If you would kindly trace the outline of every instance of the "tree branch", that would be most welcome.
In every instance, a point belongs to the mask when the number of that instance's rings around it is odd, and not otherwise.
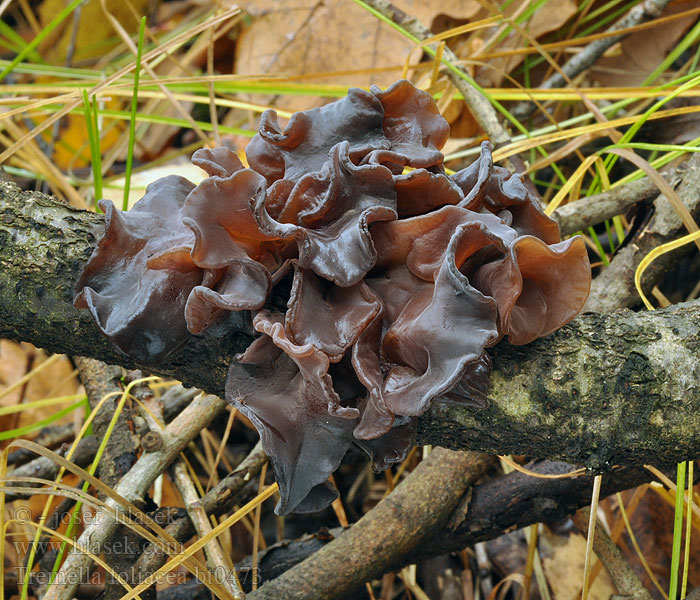
[[[369,581],[389,571],[404,557],[420,548],[439,530],[452,529],[450,517],[466,490],[481,476],[492,462],[492,458],[481,454],[456,452],[438,448],[419,464],[396,489],[338,538],[295,567],[253,593],[249,598],[259,600],[285,598],[304,598],[308,600],[325,600],[345,597],[365,581]],[[335,568],[334,576],[316,577],[315,573],[328,573],[330,565],[343,565],[342,569]]]
[[[609,314],[584,314],[556,333],[527,346],[516,347],[503,343],[491,350],[494,362],[489,409],[438,404],[419,420],[419,441],[455,449],[467,448],[496,453],[513,453],[562,460],[604,471],[615,464],[673,463],[700,455],[700,354],[700,303],[695,302],[649,313],[618,312]],[[28,341],[54,352],[84,355],[131,368],[137,366],[102,337],[87,312],[72,307],[73,285],[102,231],[103,216],[73,209],[39,193],[21,191],[11,184],[0,182],[0,337]],[[176,377],[185,383],[222,396],[227,368],[234,354],[244,348],[249,341],[242,334],[216,341],[195,337],[152,372]]]
[[[23,192],[13,183],[0,182],[0,338],[27,341],[53,352],[96,358],[110,364],[118,364],[128,368],[141,368],[111,344],[98,330],[87,311],[77,310],[72,305],[74,284],[104,230],[104,215],[76,209],[38,192]],[[246,347],[249,341],[242,336],[218,342],[197,338],[173,355],[157,372],[164,375],[172,375],[184,383],[222,395],[224,382],[231,356]]]
[[[376,556],[372,554],[372,567],[372,573],[393,570],[500,536],[503,532],[522,528],[538,522],[556,522],[590,503],[593,474],[587,474],[576,477],[540,478],[515,471],[472,487],[464,486],[464,492],[447,520],[428,530],[423,530],[421,542],[408,551],[393,547],[393,539],[386,540],[387,551],[382,552],[381,563],[376,565]],[[346,594],[364,583],[365,571],[354,577],[346,574],[354,569],[337,570],[337,555],[343,555],[343,564],[353,564],[370,555],[365,544],[356,544],[357,539],[374,540],[375,531],[384,536],[385,524],[374,514],[372,520],[361,520],[348,530],[336,528],[325,538],[310,536],[295,542],[286,541],[270,547],[259,556],[259,574],[266,583],[250,599],[283,597],[289,600],[337,597],[332,595],[338,585]],[[648,482],[654,477],[647,469],[636,467],[619,468],[602,478],[601,497]],[[529,471],[546,476],[561,476],[571,471],[572,467],[565,463],[543,461],[528,465]],[[414,494],[417,477],[409,476],[396,490],[404,488],[403,495],[409,505],[423,501]],[[323,587],[314,590],[312,594],[298,581],[325,581]],[[238,566],[242,579],[250,569],[251,561],[247,559]],[[404,529],[393,525],[394,534],[402,534]],[[437,487],[449,478],[441,473]],[[452,461],[460,456],[447,453]],[[344,539],[348,533],[352,533],[351,539]],[[421,477],[430,477],[430,470]]]

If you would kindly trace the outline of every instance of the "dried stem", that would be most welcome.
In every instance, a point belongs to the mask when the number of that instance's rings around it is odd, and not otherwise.
[[[192,439],[218,415],[226,408],[223,400],[211,395],[203,395],[193,401],[184,412],[161,432],[164,443],[160,451],[144,453],[132,468],[115,486],[114,491],[129,502],[140,502],[158,475],[162,473]],[[91,560],[88,555],[80,552],[73,552],[68,555],[59,572],[54,583],[47,592],[43,600],[70,600],[76,591],[81,574],[86,572]],[[78,546],[92,548],[99,547],[111,538],[119,524],[106,510],[100,509],[94,520],[87,524],[78,541]],[[121,506],[110,497],[106,502],[109,507],[119,512]]]
[[[212,528],[209,519],[186,468],[184,461],[178,459],[171,468],[174,483],[182,498],[189,516],[199,537],[202,537],[211,532]],[[234,570],[230,568],[230,560],[226,557],[222,548],[217,539],[213,538],[204,548],[209,569],[218,576],[223,573],[223,582],[235,600],[242,600],[245,596],[242,591]]]

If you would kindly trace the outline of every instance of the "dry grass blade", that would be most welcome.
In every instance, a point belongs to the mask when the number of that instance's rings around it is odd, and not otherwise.
[[[272,496],[278,489],[277,483],[269,486],[261,493],[239,510],[234,513],[220,523],[204,536],[199,539],[181,553],[173,557],[157,571],[149,576],[133,590],[121,598],[121,600],[131,600],[136,597],[161,577],[174,569],[184,562],[200,549],[204,548],[209,541],[213,539],[229,527],[251,512],[260,504]]]
[[[512,469],[532,477],[546,479],[561,479],[577,477],[586,473],[586,469],[584,468],[575,469],[567,473],[559,474],[542,474],[527,469],[514,461],[508,457],[503,455],[499,455],[499,459],[506,463]]]
[[[217,398],[210,396],[199,396],[161,433],[165,443],[160,451],[144,454],[113,490],[107,488],[103,490],[108,496],[113,508],[118,510],[122,498],[132,503],[142,497],[156,478],[194,436],[216,416],[224,408],[224,403]],[[108,538],[116,528],[117,521],[105,515],[101,523],[92,522],[86,528],[78,541],[95,543]],[[60,580],[70,581],[69,574],[89,565],[89,557],[79,554],[69,554],[59,571]],[[75,586],[67,584],[58,589],[54,585],[46,595],[46,600],[56,600],[68,598],[75,590]],[[76,467],[66,461],[60,458],[59,463],[75,472]],[[90,481],[96,479],[81,470],[76,472]],[[138,516],[148,522],[148,517],[134,507]],[[102,483],[95,480],[97,486]],[[219,585],[214,581],[215,588]]]
[[[589,509],[588,531],[584,569],[582,592],[582,600],[587,600],[589,592],[590,573],[592,562],[596,520],[602,477],[601,475],[597,475],[594,480],[591,504]]]
[[[692,8],[685,11],[657,18],[653,20],[628,27],[621,28],[613,31],[609,30],[604,32],[576,37],[571,39],[539,44],[537,48],[527,46],[511,49],[479,53],[472,58],[479,60],[485,60],[502,57],[515,56],[540,53],[540,49],[549,51],[582,46],[598,40],[630,34],[658,27],[700,13],[700,8]],[[552,92],[556,93],[556,88]]]
[[[212,529],[209,520],[203,508],[194,486],[187,471],[185,464],[182,460],[178,460],[172,468],[174,482],[183,499],[185,506],[199,536],[203,537],[210,533]],[[204,547],[211,568],[219,579],[223,581],[224,586],[235,600],[242,600],[244,595],[235,572],[217,540],[212,538]]]
[[[240,9],[235,7],[207,20],[143,55],[142,59],[144,63],[183,44],[189,39],[213,26],[239,14]],[[0,163],[4,162],[20,148],[51,126],[57,121],[80,105],[82,100],[77,90],[64,107],[59,109],[50,117],[37,126],[31,131],[24,135],[0,154]],[[125,75],[132,71],[136,65],[136,60],[123,67],[89,90],[89,96],[94,96]]]
[[[543,145],[574,138],[580,135],[598,133],[614,127],[620,127],[633,124],[639,121],[639,116],[629,116],[610,120],[605,123],[598,123],[567,129],[557,132],[540,135],[508,144],[495,150],[493,154],[494,161],[499,161],[509,157]],[[659,110],[648,117],[649,121],[656,120],[700,112],[700,106],[688,106],[673,109]]]
[[[667,600],[668,600],[668,595],[661,585],[651,569],[639,545],[633,530],[629,521],[629,518],[625,509],[623,499],[619,493],[616,495],[620,512],[626,529],[634,548],[645,571],[654,585],[662,596]]]
[[[252,571],[254,575],[252,583],[252,587],[253,591],[257,589],[258,583],[257,571],[259,543],[261,539],[262,533],[260,528],[261,510],[261,505],[258,505],[255,509],[254,519],[253,540],[253,549],[252,554],[253,558],[252,565]],[[260,496],[263,492],[267,470],[267,463],[265,463],[261,469],[258,490],[258,496]]]
[[[12,384],[0,391],[0,399],[10,394],[24,385],[39,373],[59,360],[63,355],[54,354],[34,368]]]
[[[694,179],[683,174],[695,170],[695,155],[680,167],[671,161],[699,148],[698,121],[700,25],[696,23],[700,10],[691,0],[564,0],[490,1],[401,3],[401,10],[387,0],[324,0],[303,7],[292,0],[250,0],[239,7],[218,1],[208,6],[201,3],[156,3],[145,32],[147,43],[141,63],[143,77],[136,83],[132,21],[141,19],[144,5],[128,0],[124,6],[113,0],[102,0],[95,6],[104,13],[102,29],[111,40],[99,40],[111,48],[93,60],[68,56],[53,63],[54,49],[46,52],[36,43],[37,52],[28,53],[26,40],[39,37],[42,22],[47,21],[41,10],[61,0],[42,0],[34,5],[28,0],[0,0],[0,15],[6,14],[0,26],[0,50],[3,59],[0,68],[14,71],[7,85],[0,85],[0,107],[0,162],[6,165],[10,177],[22,178],[22,186],[38,185],[78,206],[91,194],[85,174],[90,166],[85,141],[80,93],[85,88],[99,108],[102,149],[95,152],[95,136],[90,140],[94,165],[100,157],[108,196],[126,180],[121,175],[125,155],[130,152],[140,174],[132,189],[142,191],[154,177],[175,172],[198,184],[201,173],[187,161],[193,151],[212,144],[229,146],[248,167],[242,146],[257,132],[262,111],[276,109],[283,130],[294,109],[315,107],[346,95],[349,86],[369,88],[373,82],[383,88],[402,72],[412,83],[435,98],[438,110],[453,128],[443,149],[450,167],[456,171],[465,167],[479,154],[479,142],[488,136],[497,148],[493,158],[509,170],[523,171],[525,185],[555,219],[561,217],[560,230],[567,235],[585,230],[585,242],[601,260],[593,264],[602,288],[607,276],[614,275],[626,251],[637,247],[636,263],[622,270],[628,275],[636,271],[634,282],[630,275],[622,292],[638,304],[633,284],[641,285],[641,277],[661,307],[688,295],[688,290],[676,290],[658,275],[671,268],[669,255],[648,267],[658,256],[693,241],[700,249],[700,230],[695,220],[700,209],[691,202],[685,188],[669,182],[681,177],[683,186]],[[61,500],[76,502],[105,517],[108,525],[97,530],[83,519],[84,533],[78,537],[62,530],[49,541],[58,545],[63,538],[71,551],[59,571],[61,556],[56,562],[56,573],[64,579],[93,563],[100,565],[99,559],[114,567],[111,557],[97,556],[72,551],[90,543],[110,541],[119,529],[142,538],[147,550],[135,564],[138,575],[123,581],[126,600],[155,591],[151,587],[162,575],[189,572],[203,581],[213,596],[220,598],[243,598],[243,592],[233,562],[247,555],[241,573],[252,563],[254,598],[289,598],[336,597],[350,592],[349,578],[364,577],[356,586],[365,585],[368,597],[374,598],[372,581],[383,575],[378,564],[394,573],[383,579],[381,598],[387,600],[400,586],[407,597],[427,598],[435,588],[445,597],[450,597],[449,590],[422,565],[422,551],[433,556],[446,551],[422,536],[433,527],[445,536],[440,542],[465,545],[476,538],[459,539],[459,527],[466,526],[487,493],[498,494],[500,481],[495,477],[473,494],[465,490],[464,473],[470,471],[470,480],[492,463],[493,457],[446,458],[447,468],[434,469],[436,458],[444,453],[438,444],[454,442],[439,432],[434,440],[419,429],[420,442],[437,443],[433,451],[412,449],[402,462],[376,477],[366,464],[359,471],[351,456],[336,473],[337,487],[344,494],[333,503],[335,520],[330,512],[318,517],[320,525],[336,527],[336,519],[346,531],[325,545],[309,559],[258,589],[257,570],[275,562],[275,552],[266,553],[265,533],[276,523],[261,504],[276,493],[276,486],[265,487],[266,466],[261,468],[261,449],[254,450],[256,467],[236,467],[238,459],[250,449],[252,423],[232,410],[224,419],[222,400],[200,398],[194,412],[186,412],[193,423],[164,426],[167,403],[159,404],[161,387],[153,387],[154,398],[139,399],[125,392],[118,404],[137,425],[123,429],[134,434],[130,441],[135,449],[147,428],[163,434],[164,454],[157,458],[146,443],[131,453],[141,457],[125,477],[123,485],[106,486],[107,472],[100,472],[101,481],[93,475],[101,457],[93,448],[88,459],[75,458],[82,468],[69,466],[81,440],[114,395],[103,397],[98,404],[89,395],[94,412],[82,420],[78,408],[72,416],[75,438],[67,453],[41,473],[42,477],[24,477],[30,470],[7,476],[8,467],[0,464],[0,509],[5,509],[6,497],[20,503],[29,495],[35,521],[24,530],[15,523],[1,522],[7,534],[40,541],[58,511],[51,509]],[[500,457],[506,474],[502,489],[522,485],[506,499],[513,499],[510,513],[519,510],[521,491],[524,505],[540,500],[537,489],[577,491],[576,505],[565,494],[544,496],[557,507],[577,508],[587,501],[592,475],[559,462],[554,465],[525,463],[537,453],[533,451],[517,462],[506,456]],[[490,573],[482,579],[493,580],[477,592],[481,598],[530,597],[535,590],[535,577],[543,599],[558,594],[553,580],[545,577],[549,556],[540,557],[537,525],[527,522],[528,549],[526,567],[497,575]],[[634,85],[633,75],[620,67],[628,56],[630,38],[599,59],[595,68],[581,70],[577,65],[617,39],[640,34],[656,38],[674,38],[676,45],[656,53],[653,43],[639,51],[639,88]],[[552,457],[564,444],[568,447],[556,456],[568,457],[573,464],[593,464],[579,459],[586,448],[569,456],[568,432],[555,432],[537,410],[528,420],[528,432],[514,443],[523,443],[523,451],[537,450],[540,437],[548,440]],[[221,393],[224,388],[224,369],[201,374],[195,360],[168,363],[163,372]],[[347,46],[338,29],[349,30],[347,17],[335,24],[327,7],[347,8],[360,11],[355,4],[362,6],[363,16],[376,27],[374,46],[365,39],[363,30]],[[7,406],[11,396],[29,385],[31,373],[0,393],[0,420],[19,414],[22,408],[34,411],[59,405],[61,393],[48,395],[42,400]],[[589,526],[583,595],[585,599],[596,575],[606,562],[593,545],[602,538]],[[578,363],[566,340],[552,336],[541,346],[521,350],[526,353],[555,352],[563,370]],[[589,323],[602,323],[607,333],[628,322],[643,327],[649,322],[635,316],[618,317],[585,316],[569,325],[575,331],[582,331]],[[462,590],[453,597],[471,597],[473,583],[467,551],[463,551],[460,572],[445,574],[444,581],[462,582]],[[163,530],[149,520],[140,502],[150,494],[159,506],[157,513],[178,515]],[[308,38],[301,66],[281,61],[282,48]],[[292,517],[276,520],[278,542],[310,522]],[[500,406],[503,362],[496,347],[493,378],[494,401],[488,411]],[[51,585],[44,600],[68,600],[85,590]],[[700,509],[691,496],[686,506],[687,530],[700,530]],[[660,241],[655,237],[655,217],[674,220],[674,231]],[[491,451],[518,451],[509,438],[492,435]],[[398,30],[401,50],[380,52],[383,34],[395,35]],[[611,539],[616,540],[629,523],[620,497],[620,509]],[[540,380],[558,392],[559,381],[549,367],[542,367]],[[71,33],[68,20],[59,42],[76,39],[81,15],[76,16]],[[504,523],[501,528],[507,530],[517,521],[498,520],[505,514],[485,512],[484,523]],[[627,477],[624,466],[605,476],[603,489],[613,489],[617,477]],[[181,349],[186,357],[209,342],[199,337]],[[462,420],[459,435],[468,429],[481,439],[490,433]],[[431,486],[420,487],[415,480],[428,470],[435,477]],[[138,98],[139,115],[123,110],[127,98]],[[670,8],[661,15],[639,14],[644,7],[658,8],[668,4]],[[527,106],[528,127],[513,116],[523,104]],[[320,47],[328,50],[328,62],[308,57]],[[69,482],[88,473],[86,488],[74,489]],[[620,191],[626,181],[644,176],[642,185],[630,184],[626,198]],[[602,484],[598,476],[594,484],[592,516]],[[667,502],[672,503],[673,495],[659,486],[653,489]],[[276,62],[280,76],[257,72]],[[248,59],[241,59],[245,36],[252,46]],[[365,56],[370,54],[379,52],[383,60],[365,64]],[[689,235],[684,237],[670,206],[674,207]],[[107,600],[114,600],[122,591],[117,587],[104,593]],[[649,202],[659,194],[654,185],[669,199],[668,207],[661,201]],[[556,79],[567,83],[566,89],[546,89]],[[127,137],[123,120],[133,119],[133,135]],[[334,62],[331,55],[340,48],[347,62]],[[643,492],[636,492],[628,508],[631,515]],[[633,168],[611,156],[603,162],[607,152],[631,161]],[[604,70],[618,68],[621,72],[618,82]],[[38,552],[39,568],[48,571],[43,552]],[[34,449],[30,442],[19,442],[10,448]],[[601,559],[591,570],[591,547]],[[587,349],[589,341],[585,334],[574,341]],[[452,502],[450,518],[437,513]],[[254,494],[257,487],[258,497],[238,511],[238,507]],[[45,450],[37,460],[48,461],[55,454]],[[412,495],[404,490],[411,485],[425,493]],[[606,149],[600,138],[610,137],[614,146]],[[655,323],[667,315],[682,311],[671,306]],[[57,348],[71,351],[71,343],[58,342]],[[3,556],[0,550],[0,559],[21,562],[16,556]],[[280,38],[266,46],[262,40],[268,36]],[[597,307],[614,308],[618,298]],[[341,365],[334,365],[333,376],[341,377]],[[214,423],[206,410],[221,414]],[[662,595],[663,577],[654,581]],[[320,30],[325,38],[318,43],[315,30]],[[673,453],[674,460],[684,446],[680,443]],[[613,443],[623,445],[624,431]],[[93,429],[102,436],[99,418]],[[195,545],[183,548],[195,534]],[[535,515],[546,514],[548,509],[535,509]],[[625,456],[616,446],[613,456]],[[657,457],[644,454],[645,459],[654,462]],[[450,416],[437,423],[436,432],[445,422]],[[20,435],[15,427],[7,437]],[[697,258],[694,254],[688,260],[696,266]],[[596,394],[592,402],[600,401],[602,394]],[[584,366],[593,368],[593,357]],[[603,206],[589,206],[599,199]],[[675,236],[680,238],[658,248]],[[272,13],[284,16],[269,20]],[[187,511],[175,510],[183,503]],[[17,33],[7,31],[16,24]],[[19,594],[27,596],[28,586]],[[103,134],[111,127],[110,138]],[[662,175],[657,171],[669,165]],[[158,551],[164,545],[170,551]],[[3,284],[0,289],[13,289]]]
[[[189,124],[202,141],[206,143],[210,140],[200,128],[194,120],[191,115],[174,97],[168,88],[158,82],[158,77],[148,62],[142,59],[142,66],[151,77],[151,78],[159,87],[161,91],[168,99],[176,110]],[[121,24],[112,14],[109,10],[106,4],[106,0],[100,0],[103,11],[115,30],[134,56],[136,56],[138,52],[137,48],[129,35],[124,29]]]
[[[102,526],[108,526],[107,518],[129,527],[151,542],[167,548],[173,553],[182,553],[185,549],[156,522],[143,512],[132,502],[123,497],[116,491],[119,486],[114,490],[89,473],[60,456],[36,444],[23,440],[17,440],[10,446],[27,448],[60,464],[64,469],[77,475],[83,480],[88,482],[114,502],[100,502],[86,494],[79,494],[65,484],[48,483],[61,490],[63,495],[85,502],[98,508],[101,513],[91,522],[99,532]],[[195,558],[188,556],[185,564],[194,574],[207,584],[218,597],[226,600],[226,591],[216,579],[208,575],[206,567]],[[99,545],[99,536],[82,535],[74,544],[77,549]],[[46,595],[50,598],[53,590],[60,594],[63,589],[59,584],[50,588]],[[45,481],[32,478],[20,478],[33,483],[42,483]],[[58,578],[58,581],[71,581],[77,578],[73,577],[68,579]],[[154,533],[145,528],[141,523],[149,527]],[[54,495],[53,489],[45,492]],[[93,556],[89,553],[85,553],[88,559]],[[35,488],[27,488],[35,493]],[[0,489],[4,493],[4,489]]]

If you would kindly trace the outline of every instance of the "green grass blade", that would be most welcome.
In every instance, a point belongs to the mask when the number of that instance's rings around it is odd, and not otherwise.
[[[94,192],[96,201],[102,198],[101,154],[97,115],[98,111],[96,98],[93,97],[93,103],[90,102],[87,91],[82,90],[85,119],[91,155],[91,164],[92,168]]]
[[[96,201],[102,198],[102,176],[101,153],[101,149],[99,127],[98,117],[99,111],[98,106],[97,97],[93,95],[91,116],[93,121],[92,125],[92,129],[94,137],[94,147],[93,168],[92,166],[94,181],[95,199]]]
[[[25,40],[11,27],[0,18],[0,33],[6,37],[6,39],[18,47],[19,52],[23,51],[27,44]],[[41,57],[36,50],[30,50],[28,56],[32,60],[36,62],[41,62]]]
[[[686,526],[685,539],[683,576],[680,597],[681,599],[686,597],[689,567],[690,549],[692,526],[692,515],[693,489],[694,476],[693,472],[694,466],[694,461],[687,461],[688,475],[688,497],[686,515]]]
[[[678,580],[682,539],[683,534],[682,530],[683,518],[683,507],[685,486],[686,466],[686,462],[681,462],[677,466],[676,499],[675,506],[673,539],[669,591],[669,600],[676,600],[678,589]]]
[[[655,70],[644,79],[642,85],[648,85],[654,81],[672,65],[700,36],[700,22],[698,22],[692,29],[671,51]]]
[[[593,33],[598,30],[602,30],[605,26],[617,20],[630,11],[635,6],[639,4],[643,0],[633,0],[627,4],[595,20],[595,22],[587,28],[578,33],[582,36],[585,36]]]
[[[134,78],[129,129],[129,135],[125,176],[124,192],[122,210],[127,212],[133,162],[133,156],[135,139],[136,114],[138,102],[138,92],[139,78],[141,67],[141,61],[144,42],[144,37],[146,21],[145,15],[140,21],[139,37],[137,49],[136,64],[134,72]]]
[[[593,227],[588,227],[588,232],[591,239],[595,245],[597,249],[600,256],[602,262],[605,267],[609,266],[609,261],[596,232]]]
[[[126,387],[119,400],[92,462],[88,470],[89,475],[94,475],[97,469],[121,413],[133,387],[138,384],[147,381],[157,379],[156,377],[146,377],[132,382]],[[63,561],[63,557],[67,546],[67,542],[63,542],[54,563],[49,582],[49,587],[52,585]],[[72,516],[64,535],[67,537],[71,537],[74,526],[78,524],[80,510],[82,506],[82,502],[78,501],[73,508]],[[87,492],[90,485],[88,481],[85,481],[82,488],[82,492]]]
[[[612,218],[614,228],[617,235],[618,244],[622,244],[623,241],[626,235],[623,228],[622,221],[619,215]]]
[[[71,67],[64,67],[52,65],[35,64],[27,63],[18,63],[11,69],[18,73],[41,76],[44,75],[52,75],[56,77],[60,77],[78,79],[87,79],[99,81],[100,73],[94,70]],[[0,68],[6,68],[13,63],[4,59],[0,61]]]
[[[2,441],[26,435],[36,430],[46,426],[69,414],[77,408],[83,406],[84,400],[81,398],[80,400],[57,412],[47,418],[25,426],[0,432],[0,441]]]
[[[614,253],[615,249],[615,245],[611,227],[610,224],[610,220],[606,220],[604,223],[606,231],[608,238],[610,249],[611,254]]]
[[[136,114],[136,121],[141,122],[171,125],[180,128],[191,128],[190,123],[184,119],[159,115]],[[130,111],[124,111],[108,109],[102,109],[98,111],[101,116],[106,117],[123,120],[128,120],[132,117]],[[253,137],[257,132],[233,127],[219,126],[220,132],[249,137]],[[212,131],[213,128],[211,123],[203,121],[194,121],[203,131]],[[84,112],[85,108],[76,108],[73,112],[79,113]]]

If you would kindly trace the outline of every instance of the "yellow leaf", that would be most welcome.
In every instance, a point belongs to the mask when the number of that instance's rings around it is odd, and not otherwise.
[[[121,42],[104,14],[100,0],[86,0],[73,15],[69,16],[43,44],[40,49],[45,60],[51,64],[64,65],[71,43],[74,47],[72,65],[100,58]],[[106,7],[129,33],[138,33],[139,20],[126,2],[119,0],[106,0]],[[42,27],[46,26],[65,6],[65,0],[44,0],[39,9],[39,19]],[[129,0],[139,17],[149,11],[149,0]],[[75,20],[78,19],[78,29],[73,43]]]

